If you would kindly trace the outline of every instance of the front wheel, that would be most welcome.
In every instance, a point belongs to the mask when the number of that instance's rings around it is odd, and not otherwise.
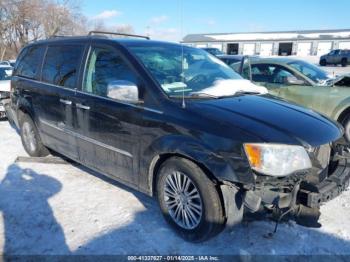
[[[225,222],[224,212],[219,194],[214,184],[198,166],[192,162],[186,159],[177,157],[173,157],[165,162],[161,167],[158,174],[157,185],[158,201],[163,214],[168,223],[175,229],[177,233],[187,241],[196,242],[204,241],[216,235],[223,229]]]
[[[343,124],[344,130],[344,135],[348,143],[349,141],[350,143],[350,114],[346,116],[343,121],[341,121],[342,126]]]
[[[320,60],[320,65],[322,66],[326,66],[327,64],[326,60],[325,59],[321,59],[323,60]]]

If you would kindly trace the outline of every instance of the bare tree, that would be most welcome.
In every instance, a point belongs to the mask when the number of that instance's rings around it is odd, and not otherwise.
[[[85,33],[87,26],[86,18],[80,14],[79,5],[72,0],[65,0],[61,1],[57,0],[0,0],[0,59],[4,59],[4,57],[12,57],[19,53],[20,48],[28,43],[39,39],[48,38],[56,34],[71,35]]]

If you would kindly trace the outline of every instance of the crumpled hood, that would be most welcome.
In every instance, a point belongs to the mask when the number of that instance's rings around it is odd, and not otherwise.
[[[333,121],[309,109],[285,102],[270,95],[244,95],[230,98],[209,100],[202,100],[194,106],[195,110],[213,118],[213,121],[219,121],[233,128],[237,127],[244,130],[265,142],[276,143],[297,144],[301,144],[305,146],[319,146],[336,140],[342,136],[343,132],[341,127]]]
[[[10,92],[10,89],[11,85],[10,80],[0,80],[0,92]]]

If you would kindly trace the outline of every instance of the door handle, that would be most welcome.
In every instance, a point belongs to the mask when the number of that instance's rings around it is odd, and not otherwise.
[[[76,103],[76,107],[79,108],[86,110],[89,110],[91,108],[88,106],[84,105],[80,103]]]
[[[59,101],[64,104],[67,105],[71,105],[72,103],[72,101],[63,99],[60,99]]]

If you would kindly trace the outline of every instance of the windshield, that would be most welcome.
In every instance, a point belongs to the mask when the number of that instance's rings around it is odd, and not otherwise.
[[[322,70],[318,67],[312,64],[302,61],[294,61],[287,64],[289,64],[289,65],[304,75],[309,78],[313,81],[317,83],[322,83],[329,79],[329,77],[326,72]]]
[[[11,78],[12,72],[12,68],[10,67],[0,67],[0,81],[3,80],[10,80]]]
[[[129,46],[129,49],[137,56],[158,82],[164,91],[170,96],[182,96],[182,91],[186,96],[190,96],[195,93],[200,93],[209,87],[218,86],[218,81],[233,80],[239,80],[243,79],[228,66],[223,62],[205,51],[200,49],[184,46],[171,44],[167,45],[144,46]]]

